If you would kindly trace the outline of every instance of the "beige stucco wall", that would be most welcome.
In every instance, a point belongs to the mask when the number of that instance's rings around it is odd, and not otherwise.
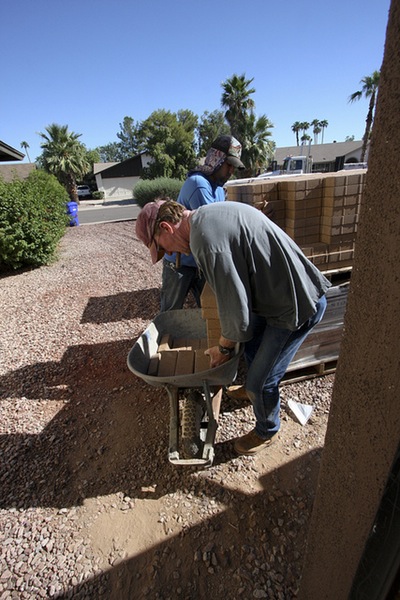
[[[400,135],[400,113],[398,109],[400,72],[400,0],[392,0],[380,84],[367,179],[362,202],[355,257],[342,342],[317,492],[308,539],[308,546],[298,600],[348,600],[353,580],[375,517],[400,439],[400,282],[399,267],[400,245],[400,181],[397,158]]]

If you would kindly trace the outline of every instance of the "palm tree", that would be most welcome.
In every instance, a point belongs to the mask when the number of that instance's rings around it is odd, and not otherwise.
[[[30,157],[28,151],[29,145],[26,141],[22,141],[20,145],[21,148],[25,150],[27,157],[29,162],[31,162]]]
[[[77,139],[82,135],[68,131],[68,126],[61,126],[54,123],[45,128],[47,133],[38,133],[45,140],[41,145],[43,152],[40,158],[40,162],[45,170],[55,175],[60,182],[65,186],[71,199],[78,201],[76,182],[76,178],[81,178],[90,170],[90,165],[87,159],[85,146]]]
[[[314,140],[314,144],[318,144],[318,138],[319,132],[320,134],[322,130],[320,122],[318,119],[314,119],[311,123],[311,125],[313,128]]]
[[[311,136],[308,134],[307,133],[303,133],[303,134],[300,139],[301,139],[302,145],[306,143],[306,142],[311,140]]]
[[[222,107],[226,109],[225,117],[230,127],[232,135],[242,142],[244,133],[246,115],[253,110],[255,104],[250,95],[255,92],[255,88],[249,88],[254,79],[246,79],[245,74],[239,76],[235,74],[222,83],[223,92],[221,100]]]
[[[320,120],[319,126],[321,127],[322,131],[322,140],[321,142],[323,145],[324,141],[324,131],[327,127],[329,124],[327,120],[322,120],[321,122]]]
[[[299,128],[302,133],[301,137],[300,138],[301,145],[302,145],[307,141],[311,139],[309,135],[307,133],[308,128],[309,130],[310,124],[310,123],[305,121],[299,123]]]
[[[296,121],[292,126],[291,128],[294,133],[295,133],[296,139],[296,145],[299,146],[299,133],[301,129],[301,123],[298,121]]]
[[[266,167],[272,158],[274,153],[275,146],[274,142],[270,139],[271,133],[270,129],[274,126],[265,114],[257,118],[252,111],[247,117],[245,127],[245,135],[241,159],[246,167],[245,171],[239,175],[242,177],[249,177],[257,175],[262,169]]]
[[[349,102],[353,102],[356,100],[360,100],[363,96],[370,99],[368,111],[366,119],[366,124],[361,153],[361,162],[363,162],[365,157],[367,144],[369,140],[373,124],[376,101],[379,84],[380,71],[374,71],[371,76],[365,76],[360,82],[362,86],[361,90],[357,91],[350,95]]]

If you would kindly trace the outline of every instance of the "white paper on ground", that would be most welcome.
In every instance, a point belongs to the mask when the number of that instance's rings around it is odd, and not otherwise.
[[[313,406],[308,405],[296,402],[290,399],[288,401],[288,405],[296,417],[303,426],[307,423],[313,411]]]

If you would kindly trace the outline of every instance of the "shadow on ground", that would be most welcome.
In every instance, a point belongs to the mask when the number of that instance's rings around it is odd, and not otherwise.
[[[119,293],[113,296],[93,297],[89,298],[88,302],[81,319],[81,323],[102,323],[115,322],[138,318],[145,320],[154,318],[154,304],[158,303],[159,291],[158,287],[150,289]]]
[[[168,461],[169,417],[168,395],[164,389],[150,387],[130,372],[126,364],[127,356],[136,339],[101,344],[71,346],[59,362],[39,363],[27,366],[0,377],[0,399],[23,398],[32,403],[32,410],[38,410],[38,404],[51,414],[46,426],[38,434],[16,433],[0,435],[0,508],[25,508],[37,506],[62,507],[81,504],[85,498],[109,494],[122,490],[132,498],[145,496],[141,490],[158,479],[157,496],[171,491],[171,474],[175,468]],[[215,464],[235,457],[231,444],[216,445]],[[53,400],[57,408],[49,407]]]
[[[319,452],[313,451],[285,465],[260,479],[263,488],[261,492],[247,494],[236,490],[228,489],[216,482],[208,482],[209,498],[224,504],[225,508],[219,514],[206,519],[198,524],[182,530],[180,534],[167,537],[165,541],[135,556],[121,561],[116,566],[58,596],[59,599],[102,598],[109,600],[125,600],[129,598],[179,598],[196,599],[224,597],[228,599],[238,597],[294,598],[299,580],[306,535],[319,465]],[[308,471],[308,480],[299,486],[297,476]],[[269,589],[270,596],[254,595],[256,589]],[[278,496],[271,498],[271,490],[279,487],[285,490]],[[181,484],[183,488],[187,485],[187,475],[183,474]],[[299,503],[294,499],[300,496],[305,500]]]

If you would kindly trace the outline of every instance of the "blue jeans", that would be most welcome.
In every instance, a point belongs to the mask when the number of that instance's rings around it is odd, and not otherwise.
[[[321,321],[326,308],[326,298],[324,295],[317,304],[315,314],[302,325],[298,330],[294,331],[268,326],[264,317],[253,315],[253,338],[245,343],[245,357],[248,368],[247,378],[245,387],[252,403],[256,419],[255,431],[262,439],[267,439],[279,431],[280,425],[280,407],[279,384],[296,352],[315,325]]]
[[[178,309],[182,309],[186,297],[191,290],[198,307],[200,307],[200,298],[205,282],[204,278],[200,274],[198,267],[193,267],[183,266],[176,268],[175,263],[164,259],[163,266],[161,296],[161,312]]]

